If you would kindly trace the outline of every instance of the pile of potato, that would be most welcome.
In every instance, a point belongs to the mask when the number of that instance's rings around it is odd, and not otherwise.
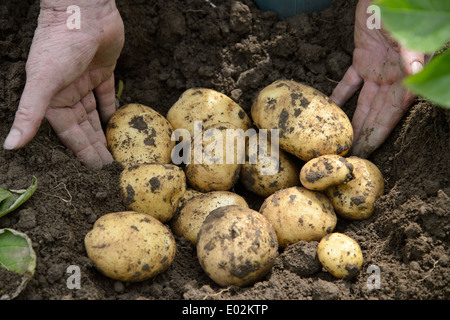
[[[144,281],[164,271],[173,263],[176,251],[175,235],[186,238],[195,246],[199,263],[207,275],[220,286],[247,286],[263,278],[272,268],[280,250],[299,241],[318,241],[318,259],[332,275],[339,278],[356,276],[363,263],[361,248],[354,240],[343,234],[334,232],[339,217],[356,220],[367,219],[373,214],[375,201],[384,193],[384,180],[378,168],[368,160],[346,156],[353,142],[353,130],[347,115],[324,94],[312,88],[290,80],[279,80],[262,89],[255,98],[249,117],[241,106],[225,95],[214,90],[203,88],[190,89],[184,92],[164,117],[148,106],[137,104],[128,104],[117,110],[107,125],[107,143],[114,157],[123,167],[119,183],[119,195],[129,211],[106,214],[99,219],[85,238],[87,254],[99,271],[111,278],[123,281]],[[250,208],[244,197],[234,192],[234,186],[239,182],[249,191],[265,199],[258,211]],[[260,158],[256,148],[262,144],[267,146],[265,157]],[[262,135],[263,131],[271,132],[267,139]],[[279,139],[272,140],[277,132]]]

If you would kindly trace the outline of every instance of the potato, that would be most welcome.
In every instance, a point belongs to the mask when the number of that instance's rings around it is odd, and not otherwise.
[[[227,191],[214,191],[196,196],[188,201],[186,203],[180,211],[179,215],[171,221],[171,228],[174,233],[187,239],[194,245],[197,243],[197,236],[201,226],[207,215],[212,211],[220,207],[231,205],[237,205],[248,208],[248,204],[244,198],[235,193]]]
[[[218,208],[212,211],[206,218],[199,231],[197,242],[197,255],[201,266],[207,275],[220,286],[247,286],[263,278],[271,269],[278,254],[278,244],[274,229],[266,219],[256,211],[236,205],[231,205]]]
[[[161,163],[166,164],[171,162],[171,153],[172,149],[175,145],[175,141],[170,140],[173,130],[171,124],[160,114],[151,108],[140,104],[129,104],[122,107],[115,112],[107,124],[106,133],[107,144],[115,160],[120,163],[125,167],[143,163]]]
[[[186,180],[185,175],[182,169],[172,164],[142,164],[127,168],[120,174],[119,189],[119,193],[124,204],[129,210],[137,211],[148,214],[163,222],[169,221],[173,216],[178,207],[180,201],[186,190]]]
[[[318,258],[324,268],[330,272],[335,277],[349,279],[357,275],[363,264],[363,257],[361,249],[358,243],[353,239],[341,233],[333,233],[323,237],[319,243],[317,252]]]
[[[146,214],[131,211],[107,213],[96,221],[92,229],[86,234],[84,242],[88,257],[92,260],[96,268],[107,277],[124,282],[134,282],[147,280],[167,270],[174,260],[176,249],[175,239],[169,229],[158,220]]]
[[[355,157],[350,157],[346,159],[353,167],[353,173],[355,178],[345,184],[330,187],[325,191],[332,202],[336,213],[345,218],[356,220],[362,220],[372,217],[375,207],[375,202],[384,192],[384,180],[381,172],[373,163],[366,159]]]
[[[279,247],[284,248],[299,241],[317,241],[333,231],[337,223],[337,217],[330,201],[324,194],[301,187],[290,187],[276,192],[265,199],[259,211],[272,224],[276,231]]]
[[[317,158],[312,159],[303,166],[300,172],[300,181],[305,188],[312,190],[321,191],[333,186],[347,183],[354,178],[353,171],[353,165],[344,157],[337,155],[324,155]]]
[[[234,147],[233,150],[227,149],[227,140],[230,140],[227,136],[227,130],[237,130],[235,126],[229,123],[221,123],[206,127],[202,135],[198,135],[191,146],[191,159],[190,163],[186,165],[185,170],[187,181],[190,186],[196,190],[201,192],[220,191],[228,191],[235,185],[239,178],[241,166],[237,158],[238,146],[236,140],[228,142]],[[198,154],[196,149],[199,150]]]
[[[246,130],[251,126],[251,120],[243,109],[229,97],[221,93],[211,89],[203,88],[192,88],[185,91],[170,109],[167,114],[167,119],[172,125],[174,129],[187,129],[192,137],[194,136],[194,121],[200,121],[204,128],[214,124],[226,122],[232,124],[241,129]]]
[[[261,90],[254,101],[251,110],[252,119],[259,129],[279,129],[280,148],[306,161],[324,154],[333,154],[344,155],[348,153],[353,141],[353,129],[350,121],[346,114],[328,97],[314,88],[289,80],[278,80]]]
[[[288,154],[282,150],[278,148],[278,155],[271,155],[271,143],[269,138],[267,144],[267,156],[261,156],[258,150],[255,155],[247,146],[246,151],[246,162],[242,165],[240,173],[240,181],[245,188],[255,194],[265,198],[277,191],[282,189],[299,185],[300,181],[299,178],[300,164],[296,162],[292,155]],[[259,144],[257,141],[256,146],[257,148]],[[255,143],[249,139],[250,143]],[[252,161],[250,157],[255,157]]]

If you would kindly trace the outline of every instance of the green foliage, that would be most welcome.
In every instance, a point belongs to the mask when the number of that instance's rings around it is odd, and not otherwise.
[[[381,19],[385,27],[391,34],[396,39],[404,46],[409,49],[429,54],[434,53],[442,48],[450,39],[450,0],[378,0],[374,4],[380,7],[381,15]],[[450,108],[449,87],[450,89],[450,54],[446,52],[437,56],[418,74],[409,77],[405,80],[404,85],[415,93],[440,106]]]
[[[0,187],[0,217],[1,217],[16,209],[17,208],[31,197],[35,191],[37,187],[37,180],[34,176],[32,183],[27,189],[23,190],[5,190]]]

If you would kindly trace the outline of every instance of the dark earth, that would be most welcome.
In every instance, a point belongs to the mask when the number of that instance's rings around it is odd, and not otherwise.
[[[38,190],[20,209],[0,218],[0,228],[12,228],[25,233],[31,238],[37,257],[37,266],[34,276],[16,300],[118,300],[157,299],[161,300],[216,299],[328,300],[413,299],[425,300],[449,298],[450,166],[450,112],[418,98],[388,139],[369,159],[379,167],[385,177],[385,194],[377,201],[375,213],[370,219],[355,222],[339,219],[335,231],[350,235],[360,244],[364,258],[363,268],[353,280],[335,279],[318,264],[316,254],[317,242],[301,242],[282,250],[271,272],[262,280],[248,287],[220,287],[207,277],[197,261],[195,248],[185,239],[177,238],[177,254],[172,266],[162,274],[141,283],[121,283],[105,277],[96,270],[86,254],[83,241],[96,219],[107,213],[124,210],[118,191],[118,176],[122,168],[116,163],[98,171],[91,171],[81,165],[71,152],[62,145],[47,122],[43,123],[35,139],[20,151],[0,151],[0,188],[24,189],[31,183],[33,174],[38,180]],[[352,62],[355,0],[335,0],[331,7],[319,13],[303,14],[279,21],[274,13],[261,11],[251,0],[243,0],[232,5],[233,1],[213,0],[215,7],[205,0],[117,0],[126,27],[126,42],[115,73],[117,81],[125,83],[120,105],[132,102],[148,105],[164,115],[185,89],[196,87],[208,87],[229,95],[248,112],[256,93],[265,86],[281,78],[303,82],[329,95]],[[39,0],[1,1],[0,13],[0,140],[2,144],[12,123],[25,81],[25,64],[39,13]],[[81,273],[80,289],[70,289],[67,285],[69,266],[79,266]],[[0,268],[0,285],[10,291],[21,279]],[[258,210],[262,200],[238,184],[234,191],[244,196],[252,208]],[[356,95],[342,108],[351,119],[357,99]],[[379,287],[375,286],[372,270],[379,270]]]

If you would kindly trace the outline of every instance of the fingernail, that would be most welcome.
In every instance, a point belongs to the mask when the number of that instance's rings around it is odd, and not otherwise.
[[[412,74],[415,74],[421,71],[422,71],[423,67],[422,63],[421,63],[418,61],[414,61],[411,66]]]
[[[11,150],[17,147],[19,144],[21,140],[22,135],[20,131],[17,129],[13,128],[9,133],[6,139],[5,139],[3,147],[7,150]]]

